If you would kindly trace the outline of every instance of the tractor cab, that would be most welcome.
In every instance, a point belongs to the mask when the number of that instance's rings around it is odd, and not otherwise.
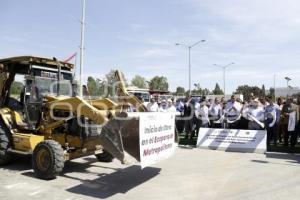
[[[8,58],[0,60],[0,92],[1,94],[0,107],[7,107],[19,113],[22,119],[23,125],[24,128],[32,130],[36,128],[41,117],[43,105],[45,98],[43,97],[56,95],[73,96],[76,94],[75,87],[72,85],[73,81],[73,65],[68,63],[59,62],[54,58],[53,60],[29,56],[25,56],[19,57]]]

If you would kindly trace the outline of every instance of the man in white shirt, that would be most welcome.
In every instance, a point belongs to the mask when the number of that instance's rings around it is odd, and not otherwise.
[[[149,112],[158,112],[158,104],[156,103],[154,98],[151,98],[149,104],[148,102],[147,108]]]
[[[222,114],[222,107],[218,98],[215,98],[214,102],[211,105],[209,109],[210,125],[211,123],[212,128],[221,128],[221,123],[216,123],[214,122],[220,119]]]
[[[206,101],[202,101],[204,102],[201,102],[199,112],[199,117],[201,120],[201,127],[206,128],[208,128],[210,123],[208,115],[209,114],[209,110],[206,104],[208,103]]]
[[[165,100],[161,100],[163,101],[158,101],[158,112],[166,112],[167,110],[167,105]]]
[[[238,129],[239,127],[239,120],[241,116],[241,112],[242,106],[239,102],[237,102],[235,97],[233,94],[231,97],[231,100],[227,102],[224,112],[225,112],[228,123],[229,121],[228,125],[230,129]]]
[[[264,107],[263,106],[259,101],[258,99],[253,99],[250,104],[249,109],[247,112],[247,114],[249,117],[248,129],[253,130],[260,130],[264,129],[265,113]]]

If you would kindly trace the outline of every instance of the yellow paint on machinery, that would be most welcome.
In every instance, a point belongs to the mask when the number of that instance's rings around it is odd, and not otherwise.
[[[94,107],[91,105],[86,101],[77,97],[67,97],[69,98],[55,100],[47,103],[46,106],[47,107],[51,110],[55,109],[59,110],[63,110],[67,111],[74,112],[80,117],[80,116],[84,116],[92,120],[97,124],[105,124],[108,120],[107,115],[108,117],[109,112],[106,110],[99,110]]]
[[[135,106],[138,112],[143,112],[148,110],[137,97],[128,93],[121,73],[117,70],[115,75],[118,82],[116,89],[118,100],[115,102],[108,98],[94,99],[84,99],[76,96],[76,84],[73,79],[73,65],[69,63],[61,62],[54,58],[52,59],[28,56],[21,56],[12,58],[0,59],[0,142],[1,147],[0,152],[0,165],[8,163],[13,153],[21,154],[32,153],[33,168],[37,176],[44,179],[50,179],[55,178],[58,173],[61,172],[64,165],[64,161],[88,155],[95,154],[98,160],[107,162],[115,157],[125,164],[125,151],[139,160],[139,130],[138,123],[133,123],[133,120],[122,120],[128,117],[126,113],[129,106]],[[54,81],[65,79],[71,86],[70,96],[64,96],[60,94],[62,87],[58,87],[63,84],[58,81],[56,95],[53,91],[43,88],[39,88],[39,81],[44,80],[46,84],[48,80]],[[14,98],[10,92],[10,88],[15,78],[16,73],[23,75],[26,81],[19,99]]]
[[[52,139],[56,141],[61,144],[61,145],[65,147],[67,143],[70,146],[78,148],[82,147],[81,146],[81,141],[80,137],[70,135],[60,134],[53,134],[52,137]]]
[[[15,151],[16,150],[28,152],[32,152],[37,144],[44,140],[44,136],[42,136],[31,134],[15,133],[11,136],[13,136],[13,142]]]

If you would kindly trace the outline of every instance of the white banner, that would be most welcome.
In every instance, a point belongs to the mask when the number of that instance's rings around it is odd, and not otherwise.
[[[143,168],[150,165],[167,158],[172,155],[175,151],[177,145],[175,142],[175,113],[146,112],[148,113],[139,113],[139,119],[140,147],[140,151],[141,167]]]
[[[263,130],[245,130],[223,129],[200,128],[197,141],[197,147],[201,148],[205,148],[223,150],[228,151],[247,152],[266,153],[266,139],[267,131]]]

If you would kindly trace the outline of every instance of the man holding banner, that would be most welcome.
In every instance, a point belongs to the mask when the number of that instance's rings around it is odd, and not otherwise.
[[[204,102],[201,102],[200,107],[198,113],[199,111],[199,117],[201,120],[201,127],[204,128],[208,128],[210,123],[209,116],[208,117],[209,111],[209,110],[207,106],[207,102],[206,101],[202,101]]]
[[[251,130],[261,130],[265,128],[264,125],[265,116],[264,115],[264,109],[262,105],[260,103],[258,99],[255,99],[251,101],[248,112],[247,113],[249,121],[248,125],[248,129]]]
[[[209,114],[211,127],[214,128],[221,128],[221,123],[216,123],[216,121],[217,121],[221,118],[222,114],[222,107],[218,98],[215,98],[214,102],[212,104],[209,109]]]
[[[239,127],[239,120],[241,116],[241,111],[242,105],[238,102],[236,100],[235,96],[233,95],[232,94],[231,99],[229,102],[227,102],[224,112],[226,116],[228,125],[230,129],[238,129]]]

